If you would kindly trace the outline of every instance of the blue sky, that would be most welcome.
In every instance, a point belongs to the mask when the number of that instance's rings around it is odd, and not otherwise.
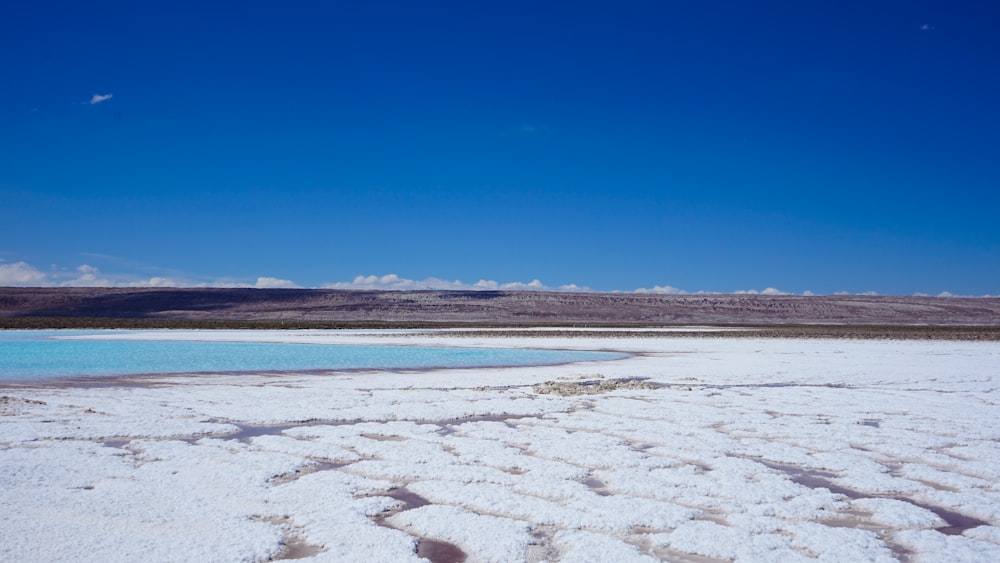
[[[11,1],[0,7],[0,285],[297,285],[303,287],[468,287],[576,286],[599,291],[763,291],[769,287],[792,293],[1000,294],[1000,6],[989,2],[842,1],[688,2],[69,2]]]

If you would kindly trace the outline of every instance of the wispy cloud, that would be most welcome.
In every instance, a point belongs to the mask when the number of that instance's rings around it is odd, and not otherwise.
[[[633,293],[646,294],[673,295],[703,295],[707,294],[736,295],[763,295],[774,296],[789,295],[816,296],[812,291],[806,290],[799,294],[783,291],[773,287],[769,287],[763,290],[750,289],[733,291],[728,293],[724,292],[700,290],[696,291],[689,291],[668,285],[660,286],[657,285],[651,288],[639,288],[633,291]]]
[[[114,96],[111,94],[94,94],[89,101],[89,105],[95,105],[109,100]]]
[[[271,277],[259,277],[253,287],[260,289],[292,288],[299,288],[301,287],[291,280],[282,279]]]
[[[7,264],[0,264],[0,286],[37,286],[46,283],[46,275],[29,264],[24,261]]]
[[[932,296],[934,297],[943,298],[995,298],[1000,296],[991,294],[976,295],[966,294],[956,294],[946,290]],[[931,297],[932,295],[924,293],[915,293],[914,296],[923,297]]]
[[[48,276],[49,284],[64,287],[178,287],[191,285],[177,279],[159,276],[155,276],[147,278],[139,278],[125,274],[105,274],[99,268],[86,264],[77,267],[74,273],[58,272]]]
[[[117,284],[107,278],[102,277],[98,268],[86,264],[79,266],[76,270],[78,275],[75,278],[61,282],[59,285],[67,287],[109,287]]]

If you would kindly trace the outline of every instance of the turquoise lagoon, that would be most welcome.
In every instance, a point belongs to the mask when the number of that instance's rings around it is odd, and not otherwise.
[[[573,362],[621,359],[625,354],[609,352],[529,349],[428,347],[424,346],[383,346],[324,344],[238,342],[204,340],[114,340],[128,331],[0,331],[0,383],[153,374],[292,372],[300,371],[395,370],[551,365]],[[102,339],[77,339],[72,337],[101,335]]]

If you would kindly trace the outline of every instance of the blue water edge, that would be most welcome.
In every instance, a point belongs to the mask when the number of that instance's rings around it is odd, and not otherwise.
[[[154,374],[209,373],[248,373],[288,371],[379,369],[384,370],[550,365],[572,362],[610,360],[626,357],[621,353],[559,350],[483,348],[457,348],[410,346],[366,346],[321,344],[200,341],[74,339],[65,337],[99,334],[111,337],[125,332],[59,330],[55,331],[0,331],[0,382],[38,381],[56,379]]]

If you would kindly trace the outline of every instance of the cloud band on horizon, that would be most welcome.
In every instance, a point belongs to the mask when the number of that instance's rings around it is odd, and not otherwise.
[[[23,287],[118,287],[145,288],[168,287],[287,289],[311,289],[288,279],[260,275],[253,283],[221,279],[202,281],[173,277],[155,276],[146,278],[127,274],[107,274],[88,264],[82,264],[73,270],[57,269],[47,273],[24,261],[6,263],[0,261],[0,286]],[[614,290],[600,291],[574,284],[549,286],[536,279],[529,282],[502,282],[482,279],[474,283],[430,277],[418,281],[394,274],[381,275],[358,275],[352,281],[330,282],[311,287],[313,289],[406,291],[517,291],[650,294],[661,295],[698,295],[715,294],[781,296],[807,296],[820,295],[807,290],[800,293],[788,292],[772,287],[761,290],[745,289],[730,291],[689,291],[668,285],[657,285],[651,288],[639,288],[629,291]],[[942,291],[936,294],[918,293],[914,296],[956,297],[998,297],[990,294],[980,296],[960,295],[947,291]],[[874,296],[879,294],[873,291],[857,292],[836,291],[828,295],[849,295]]]

